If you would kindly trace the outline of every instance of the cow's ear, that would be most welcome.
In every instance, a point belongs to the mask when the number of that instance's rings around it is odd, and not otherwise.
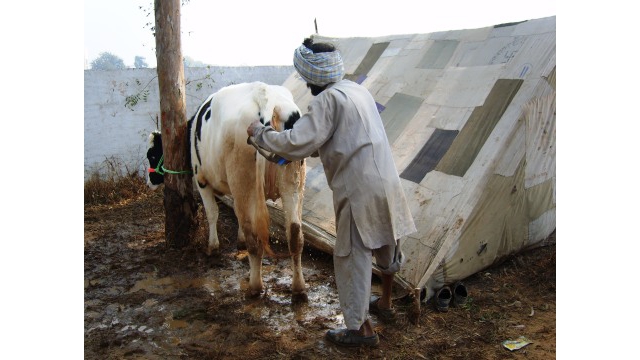
[[[152,147],[154,144],[155,132],[154,132],[150,133],[150,134],[148,138],[148,143],[149,147]]]
[[[161,133],[157,130],[150,133],[148,142],[149,146],[149,147],[153,147],[157,145],[159,145],[161,148]]]

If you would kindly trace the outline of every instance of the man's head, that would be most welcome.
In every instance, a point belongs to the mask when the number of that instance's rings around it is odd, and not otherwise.
[[[328,84],[340,81],[344,75],[344,68],[342,59],[340,53],[335,49],[334,45],[327,43],[314,43],[312,39],[306,38],[301,46],[294,51],[294,66],[296,70],[307,83],[307,87],[311,89],[312,95],[316,96],[324,90]]]

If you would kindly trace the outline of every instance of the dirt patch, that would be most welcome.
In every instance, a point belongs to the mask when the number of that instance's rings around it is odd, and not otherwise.
[[[351,359],[553,359],[556,355],[555,233],[549,241],[549,245],[508,258],[500,265],[480,272],[464,280],[471,299],[466,306],[443,313],[436,311],[431,303],[423,304],[416,324],[408,319],[411,309],[410,298],[397,294],[394,303],[401,316],[395,325],[382,324],[371,316],[382,341],[377,349],[348,349],[336,347],[323,340],[327,329],[343,326],[334,280],[331,256],[306,245],[303,260],[309,298],[307,304],[291,302],[291,268],[288,260],[265,258],[263,262],[266,293],[258,298],[245,297],[249,268],[246,252],[237,249],[237,223],[231,209],[222,204],[218,228],[222,251],[219,256],[206,257],[202,245],[208,230],[201,212],[199,238],[193,245],[181,250],[166,248],[164,240],[164,214],[161,191],[148,191],[109,205],[85,205],[84,226],[84,359],[249,359],[321,359],[337,357]],[[512,353],[501,345],[503,341],[517,339],[522,334],[533,343]],[[273,229],[272,248],[284,252],[284,243],[278,229]],[[373,292],[379,292],[379,280],[374,276]]]

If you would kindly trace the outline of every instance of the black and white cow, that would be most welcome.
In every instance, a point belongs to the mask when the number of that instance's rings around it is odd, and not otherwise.
[[[303,194],[306,174],[305,161],[297,161],[281,166],[269,162],[247,143],[247,128],[252,121],[260,119],[263,123],[267,122],[278,131],[291,128],[300,117],[300,111],[294,102],[291,92],[286,87],[255,82],[231,85],[221,89],[207,98],[188,122],[191,169],[204,205],[210,229],[207,254],[220,249],[216,226],[219,214],[215,195],[232,195],[234,202],[234,210],[239,224],[238,240],[245,243],[249,254],[250,270],[249,290],[252,295],[259,295],[263,290],[261,267],[264,250],[272,254],[269,244],[269,213],[266,203],[267,199],[275,200],[280,199],[284,210],[286,235],[293,268],[292,291],[295,296],[304,296],[306,291],[301,264],[301,256],[304,242],[301,225]],[[153,169],[157,167],[162,155],[161,135],[158,131],[150,135],[147,155],[150,165],[148,183],[153,189],[163,182],[163,175]]]

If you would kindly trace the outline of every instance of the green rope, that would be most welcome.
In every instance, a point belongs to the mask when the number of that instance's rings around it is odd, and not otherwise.
[[[158,174],[163,175],[166,173],[171,174],[191,174],[191,170],[181,171],[175,171],[167,169],[162,165],[164,160],[164,153],[161,157],[155,170]]]

